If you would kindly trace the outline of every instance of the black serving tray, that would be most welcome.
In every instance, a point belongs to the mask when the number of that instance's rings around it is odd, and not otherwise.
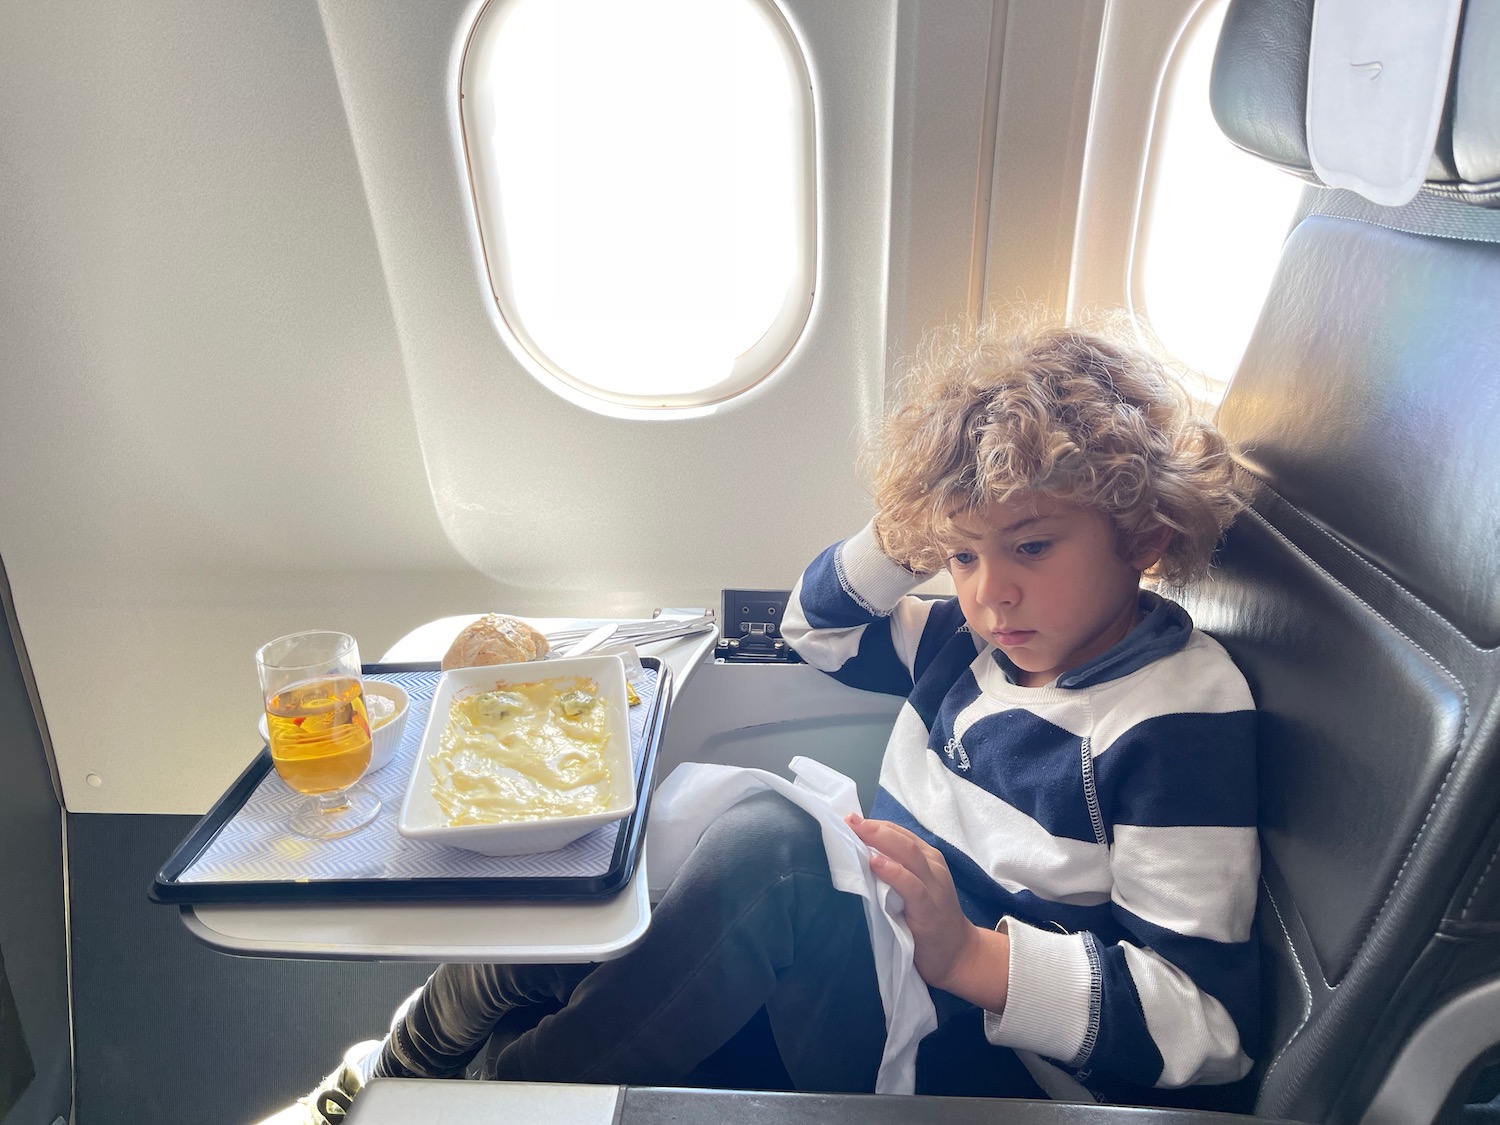
[[[634,685],[642,701],[630,710],[638,798],[634,811],[622,820],[597,832],[617,831],[604,868],[579,874],[565,872],[567,849],[527,859],[531,874],[504,873],[506,862],[453,848],[442,848],[392,835],[395,828],[380,833],[387,848],[426,848],[428,856],[449,856],[464,873],[448,875],[439,873],[410,877],[314,877],[292,873],[285,877],[195,881],[192,870],[262,785],[279,786],[268,748],[263,750],[186,836],[163,865],[147,891],[150,901],[180,906],[202,903],[292,903],[419,900],[570,900],[607,898],[621,891],[632,879],[642,850],[659,749],[669,709],[671,670],[657,657],[641,657],[642,666],[654,675]],[[365,664],[364,674],[437,673],[437,663]],[[402,754],[425,723],[428,700],[413,699]],[[310,850],[321,844],[286,834]],[[394,819],[398,810],[387,806],[380,815]],[[546,871],[551,857],[558,857],[557,872]],[[474,868],[493,867],[493,872],[476,873]],[[605,845],[598,839],[589,845],[595,850]]]

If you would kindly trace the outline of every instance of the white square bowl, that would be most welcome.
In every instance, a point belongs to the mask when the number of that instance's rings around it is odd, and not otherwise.
[[[435,689],[424,732],[413,765],[397,826],[401,836],[463,848],[493,856],[528,854],[556,850],[604,824],[624,818],[634,810],[636,797],[623,660],[616,656],[589,656],[450,670],[443,673]],[[428,762],[439,751],[454,699],[514,684],[548,680],[568,680],[579,676],[597,682],[600,698],[607,710],[606,728],[610,735],[604,754],[614,799],[606,810],[589,814],[488,824],[452,825],[432,794],[434,776]]]

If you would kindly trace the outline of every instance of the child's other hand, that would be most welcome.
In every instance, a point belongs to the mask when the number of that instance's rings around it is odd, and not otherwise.
[[[914,940],[914,960],[918,973],[928,985],[948,991],[996,1013],[1003,1009],[1008,986],[1009,944],[1007,935],[973,926],[960,909],[952,876],[941,853],[904,828],[884,820],[868,820],[852,813],[846,820],[859,839],[872,849],[871,870],[900,894],[905,904],[905,917]]]

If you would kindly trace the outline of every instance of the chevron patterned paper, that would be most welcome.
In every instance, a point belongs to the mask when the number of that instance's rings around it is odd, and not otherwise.
[[[269,770],[253,793],[205,849],[178,877],[178,883],[299,882],[358,879],[415,880],[435,878],[597,877],[608,873],[621,822],[608,824],[554,852],[497,858],[400,836],[396,824],[440,672],[369,673],[366,678],[391,681],[407,689],[411,707],[401,745],[391,763],[361,781],[381,798],[382,808],[374,823],[350,835],[332,840],[313,840],[292,834],[285,826],[298,796]],[[644,725],[657,689],[657,671],[648,668],[633,684],[642,702],[630,708],[630,731],[635,769],[638,774],[644,750]]]

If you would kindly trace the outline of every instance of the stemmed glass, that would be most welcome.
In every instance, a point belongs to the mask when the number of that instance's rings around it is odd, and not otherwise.
[[[369,824],[380,810],[380,798],[357,783],[371,764],[371,736],[362,690],[360,659],[356,639],[342,632],[308,631],[277,638],[258,649],[256,659],[266,713],[271,755],[276,772],[288,786],[304,796],[288,824],[293,831],[306,837],[329,838],[346,835]]]

